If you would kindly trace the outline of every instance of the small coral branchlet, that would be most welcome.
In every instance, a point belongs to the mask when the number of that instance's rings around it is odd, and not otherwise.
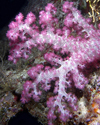
[[[52,47],[53,51],[51,52],[49,51],[44,54],[44,59],[50,64],[47,66],[40,64],[33,67],[27,72],[32,81],[26,81],[23,87],[22,97],[21,99],[22,103],[27,103],[32,97],[35,101],[39,101],[41,97],[43,91],[48,92],[49,89],[53,94],[47,101],[47,105],[49,109],[48,115],[47,116],[49,125],[52,125],[54,121],[57,117],[65,123],[68,119],[68,118],[72,117],[72,111],[77,111],[77,98],[74,93],[70,92],[70,89],[77,88],[83,90],[85,85],[88,83],[88,79],[84,75],[83,70],[85,69],[86,65],[92,62],[96,65],[96,60],[100,59],[100,30],[95,29],[90,23],[90,19],[85,19],[76,8],[74,8],[72,2],[65,2],[62,7],[62,12],[65,16],[63,21],[63,25],[60,26],[59,21],[56,15],[57,10],[51,2],[46,6],[44,10],[39,13],[39,23],[41,28],[36,25],[35,22],[36,18],[34,14],[31,12],[28,14],[25,20],[23,20],[23,15],[20,13],[15,19],[15,23],[13,20],[9,26],[9,30],[7,33],[7,37],[11,40],[9,45],[11,49],[10,50],[9,60],[13,61],[16,64],[20,57],[27,59],[29,56],[33,47],[37,47],[41,51],[48,46]],[[58,28],[54,25],[59,24]],[[53,80],[54,84],[51,84]],[[50,89],[53,88],[53,90]]]
[[[86,0],[86,2],[89,2],[89,5],[91,9],[91,14],[89,11],[88,15],[89,13],[89,17],[93,18],[93,22],[96,22],[100,20],[100,8],[99,10],[100,6],[100,0]]]

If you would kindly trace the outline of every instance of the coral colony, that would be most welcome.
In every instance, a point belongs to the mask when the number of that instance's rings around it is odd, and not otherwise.
[[[39,27],[35,23],[36,19],[35,15],[31,12],[28,14],[25,20],[23,20],[24,16],[20,13],[16,16],[15,21],[16,22],[12,21],[9,25],[9,31],[7,32],[7,36],[10,40],[10,51],[9,60],[16,64],[19,58],[23,58],[27,59],[29,56],[33,47],[37,47],[38,49],[42,51],[46,48],[50,48],[51,50],[45,51],[44,58],[48,64],[48,65],[41,64],[37,64],[37,65],[30,68],[27,73],[31,79],[30,81],[26,81],[23,86],[21,101],[23,103],[29,102],[30,98],[32,98],[38,102],[41,98],[43,91],[51,91],[52,95],[47,99],[47,106],[49,109],[47,117],[48,119],[48,125],[52,125],[54,120],[58,117],[61,121],[66,122],[69,118],[73,117],[72,115],[72,111],[76,111],[78,109],[77,104],[77,98],[74,93],[75,92],[70,91],[73,87],[78,89],[83,90],[85,85],[88,83],[88,80],[82,71],[86,68],[86,65],[92,62],[96,65],[96,60],[100,59],[100,30],[95,28],[91,23],[90,19],[86,19],[81,15],[80,11],[73,6],[73,2],[65,2],[62,7],[62,11],[63,19],[62,24],[60,18],[61,14],[57,19],[57,8],[51,3],[48,4],[43,11],[40,11],[39,16]],[[100,28],[100,25],[97,26]]]

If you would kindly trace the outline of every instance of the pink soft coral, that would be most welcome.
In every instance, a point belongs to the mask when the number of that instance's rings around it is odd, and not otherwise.
[[[47,105],[49,108],[48,116],[48,120],[49,125],[51,125],[53,120],[58,116],[61,120],[65,122],[69,117],[72,117],[72,113],[70,112],[70,108],[73,111],[77,110],[77,98],[73,93],[69,92],[69,88],[73,88],[84,89],[84,86],[88,83],[88,79],[84,76],[83,71],[86,65],[93,61],[96,66],[96,62],[100,57],[100,30],[96,30],[91,24],[90,26],[90,20],[83,17],[77,9],[73,7],[73,2],[65,2],[62,8],[63,12],[62,13],[64,16],[63,25],[59,23],[60,18],[57,18],[56,15],[57,10],[54,5],[50,3],[45,7],[45,11],[41,11],[39,17],[39,22],[41,26],[41,30],[36,26],[34,21],[36,20],[35,15],[30,12],[24,21],[22,20],[24,15],[20,14],[15,18],[17,22],[12,22],[9,26],[10,29],[7,33],[7,37],[11,40],[10,45],[11,49],[10,52],[9,59],[15,63],[22,57],[26,59],[28,58],[32,48],[36,47],[42,51],[45,47],[52,47],[53,51],[51,52],[49,51],[44,54],[44,59],[50,64],[47,66],[40,64],[32,68],[27,72],[30,77],[33,81],[26,81],[23,87],[24,87],[21,100],[23,103],[28,102],[32,97],[35,101],[39,101],[40,98],[43,91],[49,91],[52,85],[53,88],[53,96],[47,100]],[[51,84],[53,80],[54,85]],[[58,29],[57,27],[56,23],[58,25]],[[56,115],[55,113],[56,110]]]

